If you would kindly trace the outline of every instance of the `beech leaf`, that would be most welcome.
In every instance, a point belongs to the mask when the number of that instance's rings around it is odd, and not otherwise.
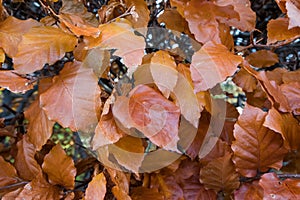
[[[221,44],[216,44],[212,42],[207,42],[201,49],[194,54],[192,58],[192,62],[190,68],[193,81],[194,82],[195,92],[203,91],[209,89],[213,87],[218,83],[224,80],[228,76],[232,75],[237,69],[237,66],[243,61],[242,57],[235,55],[228,51],[226,47]]]
[[[264,192],[262,187],[258,184],[258,181],[254,181],[250,183],[243,183],[239,189],[234,192],[234,195],[235,199],[251,200],[256,199],[263,199],[263,192]]]
[[[259,185],[263,188],[264,192],[264,194],[263,199],[267,200],[280,199],[299,199],[300,197],[300,193],[299,189],[300,181],[295,179],[289,179],[289,178],[282,181],[277,177],[275,173],[265,173],[261,178],[259,182]]]
[[[30,84],[30,80],[27,79],[15,73],[15,71],[7,70],[0,70],[0,87],[6,88],[12,92],[18,93],[19,92],[23,93],[31,89],[33,89],[33,84]]]
[[[22,74],[31,73],[35,71],[43,68],[46,63],[53,64],[58,60],[63,57],[66,52],[72,51],[77,43],[77,38],[70,34],[66,33],[61,30],[57,28],[46,26],[36,27],[31,28],[28,32],[24,34],[20,43],[18,47],[18,53],[13,57],[14,67],[16,71]]]
[[[300,7],[299,0],[298,3],[291,0],[287,1],[286,4],[287,14],[289,18],[289,24],[288,29],[290,29],[296,27],[300,27],[299,17],[300,13],[300,9],[299,5]]]
[[[68,127],[72,130],[75,131],[79,130],[87,132],[94,130],[94,127],[98,120],[99,109],[100,105],[100,90],[96,76],[93,74],[92,69],[83,68],[80,62],[75,61],[66,63],[63,69],[58,76],[54,77],[52,86],[46,91],[40,95],[40,102],[47,115],[50,120],[56,121],[64,127]]]
[[[62,148],[60,144],[56,144],[51,150],[45,157],[42,166],[43,171],[47,173],[48,177],[50,183],[54,185],[57,184],[63,186],[68,189],[73,189],[75,184],[76,169],[73,162],[72,158],[67,156],[65,152]]]
[[[287,151],[284,147],[282,137],[277,133],[263,126],[267,114],[258,108],[246,104],[242,114],[239,117],[237,122],[234,127],[234,136],[236,140],[233,142],[231,147],[234,153],[233,160],[236,166],[238,172],[244,176],[248,177],[252,177],[256,176],[258,170],[265,173],[269,168],[280,169],[282,165],[283,158]]]
[[[277,54],[276,54],[269,50],[259,50],[259,51],[252,53],[246,58],[248,62],[252,65],[256,67],[268,67],[273,65],[278,62],[278,58]]]
[[[132,14],[126,17],[133,25],[134,28],[140,28],[147,27],[150,19],[150,12],[148,8],[147,3],[143,0],[124,0],[124,2],[125,4],[128,9],[133,7],[134,5],[134,12],[136,12],[137,16],[137,17]]]
[[[0,157],[0,185],[1,187],[4,186],[18,182],[18,176],[16,170],[10,163],[5,161],[1,155]]]
[[[228,153],[221,157],[213,160],[200,170],[200,182],[203,183],[206,188],[216,190],[214,191],[218,192],[222,190],[225,193],[229,194],[234,190],[238,188],[240,183],[239,180],[239,176],[237,172],[235,171],[235,167],[231,159],[232,154]]]
[[[103,173],[101,173],[93,177],[92,181],[88,184],[88,186],[86,190],[85,197],[86,200],[99,200],[104,199],[104,198],[106,191],[106,179]]]

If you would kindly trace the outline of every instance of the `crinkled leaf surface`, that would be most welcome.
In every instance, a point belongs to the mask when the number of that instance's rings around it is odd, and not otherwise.
[[[0,70],[0,86],[9,90],[16,93],[20,92],[23,93],[33,88],[33,84],[30,84],[30,80],[27,79],[16,74],[15,71],[7,70]]]
[[[104,199],[104,198],[106,191],[106,179],[103,173],[99,173],[101,174],[96,175],[88,185],[87,190],[86,188],[85,199],[87,200],[91,200],[100,199],[98,200]]]

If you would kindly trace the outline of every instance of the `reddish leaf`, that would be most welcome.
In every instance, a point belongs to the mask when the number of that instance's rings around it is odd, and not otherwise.
[[[101,173],[93,177],[92,181],[89,183],[85,193],[85,199],[88,200],[99,200],[104,199],[104,198],[106,191],[106,179],[103,173]]]
[[[0,185],[1,187],[7,185],[12,184],[18,182],[18,178],[17,173],[14,167],[9,163],[4,160],[2,156],[0,156]]]
[[[299,27],[300,25],[299,19],[300,11],[300,3],[299,1],[295,1],[289,0],[291,1],[287,1],[286,4],[287,14],[289,18],[289,24],[288,29],[290,29],[295,27]]]
[[[276,42],[279,41],[288,40],[292,40],[295,38],[300,36],[300,29],[299,27],[291,28],[293,29],[288,29],[288,18],[277,18],[279,19],[271,20],[270,20],[267,27],[268,35],[268,40],[267,44],[271,44]]]
[[[122,171],[116,170],[110,168],[106,168],[106,169],[108,172],[112,181],[118,188],[118,190],[120,190],[127,194],[129,193],[129,180],[130,174],[126,174]]]
[[[300,90],[300,82],[292,82],[287,84],[283,84],[279,87],[286,98],[289,104],[289,105],[293,111],[293,112],[295,115],[299,115],[300,113],[300,106],[299,102]]]
[[[133,121],[136,128],[137,128],[147,137],[155,144],[162,147],[165,147],[174,140],[176,142],[179,140],[178,135],[178,127],[180,112],[179,108],[173,103],[169,101],[163,97],[157,92],[153,89],[145,85],[138,85],[130,92],[129,107],[129,114]]]
[[[277,132],[281,134],[283,138],[287,148],[291,150],[298,150],[300,147],[300,126],[298,122],[291,113],[285,113],[287,114],[279,113],[276,109],[272,108],[272,109],[268,111],[268,114],[264,123],[264,126],[268,127],[268,128]]]
[[[210,162],[204,167],[200,170],[200,182],[204,184],[205,188],[212,189],[218,192],[222,190],[225,193],[229,194],[234,190],[238,188],[240,183],[239,180],[239,176],[237,172],[235,171],[235,167],[231,159],[231,154],[227,153],[225,156],[215,159]]]
[[[233,55],[232,53],[228,51],[226,47],[220,44],[216,44],[211,42],[208,42],[198,51],[193,55],[191,67],[190,67],[192,79],[193,79],[195,90],[196,92],[203,91],[209,89],[213,87],[218,83],[224,80],[228,76],[232,75],[236,71],[237,67],[243,60],[240,56]]]
[[[239,14],[239,19],[235,18],[231,19],[230,22],[231,26],[233,26],[243,31],[251,31],[255,29],[256,18],[256,14],[255,13],[251,8],[251,2],[248,0],[238,0],[240,1],[232,0],[216,0],[216,4],[220,6],[228,6],[232,5],[233,6],[235,11]]]
[[[248,62],[252,65],[256,67],[268,67],[273,65],[278,62],[278,58],[277,54],[276,54],[269,50],[259,50],[259,51],[252,53],[246,58]]]
[[[299,82],[300,82],[300,70],[295,70],[297,71],[289,71],[285,73],[283,73],[282,78],[283,83]]]
[[[98,121],[98,117],[100,102],[100,91],[97,79],[91,69],[83,68],[79,62],[69,63],[71,62],[65,64],[63,69],[58,76],[54,77],[52,86],[46,91],[40,95],[40,102],[47,115],[50,120],[56,121],[64,127],[68,127],[74,131],[81,130],[86,132],[90,132]]]
[[[14,67],[18,72],[24,74],[33,72],[42,68],[46,63],[53,64],[58,60],[63,57],[66,52],[72,51],[77,43],[77,39],[75,36],[68,34],[57,28],[46,26],[41,27],[34,27],[30,29],[27,33],[23,35],[22,39],[18,47],[18,53],[13,57]],[[34,46],[36,48],[31,48]]]
[[[25,185],[23,189],[19,194],[16,199],[37,199],[42,200],[57,199],[61,199],[63,195],[62,196],[63,192],[59,187],[49,184],[42,176],[43,175],[38,175],[34,180]]]
[[[135,9],[133,10],[136,12],[137,16],[136,16],[133,14],[130,15],[126,17],[133,25],[134,28],[140,28],[147,27],[150,19],[150,12],[147,6],[147,3],[143,0],[124,0],[124,2],[126,6],[129,10],[130,6],[132,9],[133,5]]]
[[[14,165],[17,170],[19,175],[22,179],[29,180],[33,180],[41,171],[41,169],[34,157],[36,152],[35,148],[33,144],[29,142],[29,139],[27,135],[24,135],[22,140],[20,140],[17,144],[18,151],[17,156],[16,156]]]
[[[280,169],[282,165],[283,156],[285,155],[286,151],[283,144],[283,140],[279,134],[263,126],[267,113],[265,113],[261,110],[259,108],[253,107],[247,104],[244,109],[237,122],[234,129],[234,136],[236,140],[233,143],[231,147],[234,153],[233,161],[236,165],[237,171],[244,176],[249,177],[254,177],[257,173],[258,170],[265,173],[269,168]]]
[[[68,157],[65,152],[62,148],[60,144],[57,144],[57,145],[53,147],[51,151],[46,155],[44,159],[44,163],[42,165],[43,171],[47,173],[48,177],[50,183],[54,185],[57,184],[63,186],[68,189],[73,189],[75,182],[74,182],[76,174],[76,169],[73,162],[72,158]]]
[[[267,200],[280,199],[299,199],[300,197],[300,193],[299,188],[300,182],[299,180],[291,179],[287,179],[283,181],[279,180],[275,173],[265,173],[261,178],[259,182],[259,184],[264,190],[264,194],[263,199]]]
[[[136,200],[151,199],[160,200],[164,200],[164,199],[163,195],[159,193],[157,189],[153,188],[139,187],[134,187],[131,192],[131,196],[130,194],[132,200]]]
[[[114,22],[100,25],[99,28],[101,32],[101,36],[97,38],[88,38],[87,40],[88,48],[92,48],[99,47],[103,49],[117,49],[114,54],[123,58],[124,60],[124,64],[128,67],[136,66],[141,64],[142,58],[144,54],[145,44],[143,37],[138,36],[134,34],[134,30],[131,25],[130,22],[124,19],[119,19]]]
[[[25,112],[25,118],[27,118],[29,122],[27,132],[30,142],[34,145],[37,150],[40,150],[50,137],[52,133],[54,123],[56,122],[49,120],[45,112],[40,106],[40,100],[36,99],[29,107]]]
[[[254,181],[251,183],[243,183],[241,187],[237,190],[234,193],[235,200],[236,199],[250,200],[257,199],[263,199],[263,189],[259,184],[258,186],[258,181]]]
[[[112,192],[116,199],[119,200],[131,200],[130,196],[125,192],[118,187],[119,186],[115,186],[112,188]]]
[[[23,93],[33,88],[33,84],[30,84],[30,80],[27,79],[16,74],[15,71],[7,70],[0,70],[0,86],[9,90],[16,93],[20,92]]]
[[[25,20],[20,20],[11,16],[9,16],[5,21],[1,22],[0,23],[0,47],[2,47],[7,55],[10,57],[12,57],[16,55],[18,48],[18,46],[22,39],[22,35],[29,31],[32,27],[36,26],[40,26],[41,24],[35,20],[31,19]]]
[[[195,36],[196,40],[202,43],[206,43],[209,41],[213,41],[217,43],[221,43],[219,35],[219,22],[224,23],[230,26],[231,19],[235,19],[239,20],[239,15],[235,10],[234,12],[233,6],[219,6],[211,2],[194,0],[190,0],[186,5],[184,9],[184,16],[188,23],[190,30]]]

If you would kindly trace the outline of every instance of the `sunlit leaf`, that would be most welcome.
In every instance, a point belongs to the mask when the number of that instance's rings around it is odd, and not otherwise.
[[[246,58],[248,62],[252,65],[256,67],[268,67],[273,65],[278,62],[278,58],[277,54],[276,54],[269,50],[259,50],[259,51],[252,53]]]
[[[293,111],[293,112],[295,115],[299,115],[300,113],[300,106],[299,102],[300,90],[300,82],[290,82],[292,83],[284,84],[280,85],[280,88],[282,92],[286,98],[289,104],[289,105]]]
[[[258,170],[265,173],[269,168],[280,169],[282,165],[283,157],[287,151],[284,147],[283,140],[281,136],[277,133],[263,126],[264,121],[267,114],[258,108],[246,104],[246,105],[236,124],[234,128],[234,136],[236,140],[233,143],[231,147],[234,153],[233,160],[236,165],[237,171],[244,176],[249,177],[254,177],[257,173]]]
[[[173,103],[166,99],[153,89],[145,85],[138,85],[130,92],[129,107],[129,113],[137,128],[156,145],[163,147],[167,146],[172,140],[178,141],[178,126],[180,113],[180,109]]]
[[[211,42],[208,42],[198,51],[193,55],[190,69],[192,78],[194,82],[195,92],[204,91],[213,87],[218,83],[222,81],[228,76],[232,75],[237,69],[237,65],[238,65],[242,62],[242,58],[239,56],[237,56],[228,51],[226,47],[220,44],[216,44]]]
[[[100,89],[98,85],[98,81],[91,69],[83,68],[81,63],[77,62],[67,62],[58,76],[54,77],[52,86],[46,91],[40,95],[40,102],[47,115],[50,120],[56,121],[64,127],[68,127],[74,131],[79,130],[90,131],[98,121],[100,94]]]
[[[85,199],[88,200],[99,200],[104,199],[104,198],[106,191],[106,179],[103,173],[99,173],[101,174],[96,175],[88,185],[87,190],[86,188]]]
[[[0,86],[9,90],[16,93],[20,92],[23,93],[33,88],[33,84],[30,84],[30,80],[27,79],[15,73],[15,71],[7,70],[0,70]]]
[[[68,34],[57,28],[46,26],[41,27],[35,27],[31,28],[28,32],[24,34],[20,43],[18,47],[18,53],[13,57],[14,67],[18,72],[24,74],[33,72],[42,68],[46,63],[53,64],[58,60],[63,57],[66,52],[72,51],[77,43],[77,39],[75,36]]]
[[[33,180],[41,171],[41,169],[34,157],[36,152],[35,146],[31,143],[30,144],[29,139],[27,135],[24,135],[22,140],[20,140],[17,144],[18,152],[14,164],[17,170],[20,177],[26,180]]]
[[[222,191],[229,194],[234,190],[238,188],[240,183],[239,180],[239,176],[237,172],[235,171],[235,167],[231,159],[231,154],[227,153],[225,156],[215,159],[210,162],[204,167],[200,170],[200,179],[201,183],[203,183],[206,188],[215,190],[217,192]]]
[[[6,21],[0,22],[0,47],[2,47],[7,55],[11,57],[15,56],[17,52],[19,43],[21,42],[23,34],[24,34],[29,31],[32,27],[36,26],[40,26],[41,24],[35,20],[31,19],[25,20],[20,20],[11,16],[10,16],[5,20]]]
[[[64,186],[66,188],[71,189],[74,187],[75,183],[76,169],[73,162],[72,158],[67,156],[65,152],[62,148],[60,144],[57,144],[57,145],[53,147],[49,153],[45,156],[43,165],[42,166],[43,171],[47,173],[48,177],[50,183],[54,185],[56,184]]]
[[[125,192],[118,187],[119,186],[115,186],[112,188],[112,192],[116,199],[119,200],[131,200],[130,196]]]
[[[137,19],[134,14],[130,14],[132,15],[126,17],[133,25],[134,28],[138,28],[147,27],[148,23],[150,19],[150,12],[147,6],[147,3],[143,0],[124,0],[124,2],[127,8],[132,8],[133,5],[135,9],[133,10],[136,12],[137,16]]]
[[[278,178],[275,173],[265,173],[261,178],[259,182],[259,184],[264,190],[264,199],[268,200],[277,199],[299,199],[300,197],[300,190],[299,192],[300,181],[295,179],[287,179],[283,180],[283,181]]]
[[[5,60],[5,56],[6,58],[5,53],[4,51],[3,48],[0,47],[0,64],[4,62]]]
[[[288,29],[294,28],[295,27],[299,27],[300,25],[299,19],[300,11],[300,2],[298,1],[294,1],[290,0],[286,2],[287,16],[288,14],[289,20],[289,24]]]
[[[300,36],[300,27],[296,27],[289,29],[288,28],[289,23],[288,18],[277,18],[279,19],[271,20],[270,20],[267,26],[268,37],[268,41],[267,44],[271,44],[276,42],[286,40],[293,39]]]

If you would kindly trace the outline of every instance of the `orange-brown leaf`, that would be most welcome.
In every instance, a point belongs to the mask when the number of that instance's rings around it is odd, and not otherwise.
[[[30,80],[27,79],[16,74],[15,71],[5,70],[0,70],[0,86],[9,90],[16,93],[20,92],[23,93],[33,88],[33,84],[30,84]]]
[[[236,199],[250,200],[257,199],[263,199],[263,189],[259,184],[258,186],[258,181],[254,181],[251,183],[243,183],[241,187],[237,190],[234,193],[235,200]]]
[[[0,64],[2,64],[5,60],[5,56],[6,58],[5,53],[4,51],[3,48],[0,47]]]
[[[268,67],[273,65],[278,62],[278,58],[277,54],[276,54],[269,50],[260,50],[251,54],[246,58],[248,62],[252,65],[256,67]]]
[[[231,159],[232,154],[228,153],[225,156],[215,159],[210,162],[204,167],[200,170],[200,181],[204,184],[205,188],[212,189],[216,191],[216,192],[223,191],[226,195],[226,193],[229,194],[234,190],[238,188],[240,183],[239,180],[239,176],[237,172],[235,171],[235,167]]]
[[[298,122],[291,113],[280,113],[275,109],[273,108],[268,111],[268,114],[264,123],[264,126],[268,127],[268,128],[277,132],[281,134],[283,138],[287,148],[291,150],[298,150],[300,147],[300,126]]]
[[[196,92],[203,91],[209,89],[213,87],[218,83],[224,80],[228,76],[232,75],[237,69],[237,65],[238,65],[243,61],[242,57],[235,55],[228,51],[226,47],[221,44],[217,44],[210,42],[208,42],[198,51],[193,55],[190,69],[192,78],[194,83],[194,87]]]
[[[33,72],[42,68],[46,63],[53,64],[58,60],[63,57],[66,52],[72,51],[77,43],[77,38],[70,34],[64,32],[60,29],[52,27],[46,26],[41,27],[35,27],[31,28],[28,32],[24,34],[20,43],[18,47],[18,53],[13,57],[14,67],[18,72],[24,74]]]
[[[7,185],[12,184],[18,182],[18,176],[16,170],[10,163],[5,161],[1,155],[0,158],[0,185],[1,187]]]
[[[88,186],[85,193],[85,199],[88,200],[99,200],[104,199],[104,198],[106,191],[106,179],[103,173],[99,173],[101,174],[96,175],[88,185]]]
[[[205,43],[209,41],[213,41],[217,43],[221,43],[219,35],[219,22],[224,23],[230,26],[230,20],[235,18],[239,20],[239,15],[234,9],[233,5],[225,6],[219,6],[211,2],[194,0],[190,0],[186,5],[184,11],[184,16],[188,23],[190,30],[195,36],[196,40],[202,43]]]
[[[154,188],[138,187],[134,187],[131,192],[131,196],[130,194],[132,200],[136,200],[151,199],[160,200],[164,200],[164,198],[162,194],[158,192],[158,190]]]
[[[271,20],[270,20],[267,26],[268,36],[268,40],[267,44],[270,44],[275,43],[278,41],[280,41],[292,39],[300,36],[300,27],[296,27],[289,29],[288,30],[289,21],[288,23],[288,18],[277,18],[279,19]]]
[[[130,92],[129,107],[129,112],[130,116],[134,122],[135,127],[139,129],[147,137],[155,144],[162,147],[165,147],[173,141],[177,142],[179,140],[178,135],[178,126],[180,113],[180,109],[173,103],[169,101],[153,89],[145,85],[138,85]]]
[[[49,119],[60,123],[64,127],[68,127],[74,131],[79,130],[89,132],[90,130],[98,121],[100,94],[98,83],[96,76],[93,74],[92,69],[83,68],[81,63],[77,62],[70,62],[65,64],[63,69],[58,76],[54,77],[52,86],[50,88],[40,95],[40,102],[42,107],[45,111]]]
[[[23,34],[24,34],[29,31],[32,27],[36,26],[40,26],[40,23],[35,20],[31,19],[25,20],[20,20],[11,16],[9,16],[5,21],[1,22],[0,23],[0,47],[2,47],[7,55],[11,57],[15,56],[17,52],[19,43],[21,42]]]
[[[19,175],[22,179],[29,180],[33,180],[41,171],[41,169],[34,157],[36,152],[35,146],[31,143],[30,144],[29,139],[27,135],[24,135],[22,140],[20,140],[17,144],[18,151],[16,156],[14,165],[17,170]]]
[[[49,184],[41,174],[39,174],[34,180],[25,185],[23,189],[19,194],[16,199],[37,199],[42,200],[57,199],[61,199],[62,197],[63,192],[59,187]],[[58,168],[58,166],[55,167]]]
[[[63,186],[68,189],[73,189],[73,188],[75,184],[76,169],[73,162],[72,158],[67,156],[65,152],[62,148],[60,144],[58,144],[52,148],[50,152],[46,155],[44,159],[44,163],[42,165],[43,170],[48,176],[49,182],[54,185],[58,184],[59,185]]]
[[[293,111],[293,112],[295,115],[299,115],[300,113],[300,106],[299,102],[300,90],[300,82],[290,82],[292,83],[284,84],[280,85],[280,88],[282,92],[286,98],[288,102],[289,105]]]
[[[261,178],[259,182],[259,185],[263,188],[264,192],[264,194],[263,199],[267,200],[280,199],[299,199],[300,197],[300,193],[299,189],[300,181],[295,179],[286,179],[282,181],[277,177],[275,173],[265,173]]]
[[[258,170],[265,173],[269,168],[280,169],[282,165],[283,158],[286,152],[287,152],[284,146],[282,137],[277,133],[263,126],[267,113],[265,113],[261,110],[259,108],[253,107],[247,104],[234,127],[234,136],[236,140],[233,143],[231,147],[234,153],[233,160],[236,165],[237,171],[244,176],[249,177],[254,177],[257,173]]]
[[[127,8],[132,8],[133,5],[135,7],[134,11],[135,11],[137,15],[137,19],[132,13],[131,15],[126,17],[133,25],[134,28],[140,28],[147,27],[148,23],[150,19],[150,12],[147,6],[147,3],[143,0],[124,0],[124,2]]]

